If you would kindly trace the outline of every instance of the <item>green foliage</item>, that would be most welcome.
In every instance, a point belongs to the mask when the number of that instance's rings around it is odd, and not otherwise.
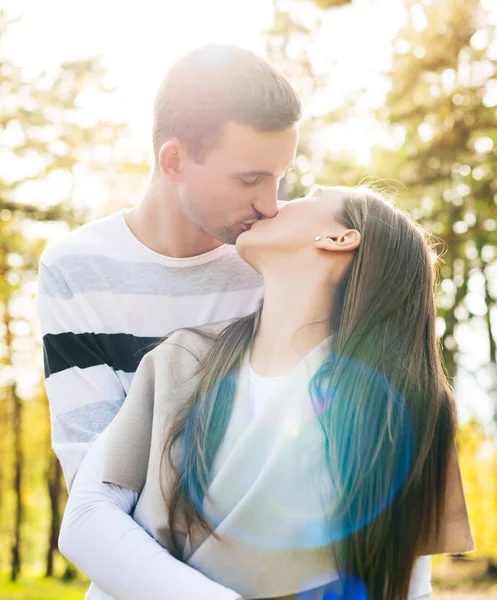
[[[427,3],[408,0],[409,23],[396,40],[391,77],[391,90],[384,107],[379,113],[403,138],[402,146],[390,152],[377,151],[376,166],[378,172],[388,174],[394,172],[409,191],[406,203],[414,217],[440,238],[446,247],[439,300],[439,309],[444,322],[443,344],[445,360],[451,375],[455,375],[458,349],[457,331],[460,324],[485,321],[489,348],[489,363],[496,367],[495,340],[490,321],[490,312],[496,304],[497,290],[491,282],[497,259],[497,184],[494,176],[497,166],[497,98],[494,87],[497,62],[491,48],[495,33],[478,0],[449,0]],[[483,281],[485,310],[470,300],[471,279]]]
[[[475,540],[476,550],[472,555],[478,557],[490,557],[497,558],[497,513],[495,509],[497,498],[497,452],[492,438],[486,435],[481,425],[474,420],[461,427],[458,434],[459,458],[469,516]]]
[[[46,194],[55,175],[73,178],[77,169],[96,168],[96,158],[101,150],[110,148],[124,133],[123,125],[115,123],[103,123],[97,117],[89,120],[86,115],[84,101],[85,97],[100,97],[112,91],[105,79],[105,73],[98,58],[62,63],[55,72],[44,72],[27,80],[23,75],[21,68],[4,57],[0,51],[0,84],[2,91],[2,105],[0,109],[0,134],[2,138],[3,162],[12,168],[0,170],[0,217],[5,226],[19,231],[20,223],[16,218],[40,221],[62,219],[75,223],[75,216],[71,204],[73,188],[69,185],[65,204],[58,204]],[[0,40],[6,36],[11,23],[5,12],[0,10]],[[22,195],[26,195],[33,186],[40,190],[39,201],[35,204],[19,200]],[[1,238],[4,243],[8,242],[5,229]]]
[[[43,561],[47,555],[48,532],[52,513],[47,493],[47,471],[50,458],[48,407],[45,396],[39,389],[34,391],[34,397],[29,400],[20,396],[19,384],[23,378],[23,368],[34,368],[27,357],[30,355],[41,355],[40,343],[34,339],[34,282],[44,239],[33,234],[34,231],[44,234],[39,227],[40,223],[60,221],[70,228],[82,222],[87,210],[78,210],[73,205],[73,194],[78,176],[101,170],[105,176],[108,165],[102,157],[110,157],[114,169],[120,164],[110,151],[124,135],[125,129],[118,123],[103,122],[98,116],[90,118],[84,99],[103,99],[112,90],[106,81],[106,74],[98,58],[63,63],[53,71],[26,78],[21,68],[4,55],[0,46],[0,86],[2,91],[2,102],[0,107],[0,135],[2,139],[2,164],[0,165],[0,362],[3,378],[0,380],[0,567],[5,568],[16,555],[43,570]],[[11,23],[4,11],[0,10],[0,40],[5,38]],[[57,181],[64,180],[66,190],[60,198],[53,197]],[[21,566],[15,558],[12,561],[11,571],[14,576]],[[20,481],[20,487],[15,491],[15,482]]]
[[[300,12],[291,10],[302,0],[291,0],[281,10],[276,3],[273,26],[267,33],[267,50],[269,59],[281,69],[290,79],[293,86],[299,92],[304,107],[311,104],[316,92],[324,88],[332,77],[333,61],[329,72],[320,75],[315,72],[311,58],[315,31],[322,25],[322,13],[317,10],[312,11],[305,23]],[[295,168],[285,177],[280,187],[280,198],[287,199],[304,196],[314,184],[355,185],[365,174],[364,167],[358,165],[354,158],[342,153],[338,156],[314,151],[314,141],[317,134],[327,131],[333,124],[342,122],[348,117],[351,106],[346,105],[308,117],[301,123]],[[327,8],[351,2],[312,2],[320,8]]]

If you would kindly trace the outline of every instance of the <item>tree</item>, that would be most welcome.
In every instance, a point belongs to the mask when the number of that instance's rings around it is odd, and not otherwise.
[[[2,316],[3,379],[0,383],[2,421],[9,419],[12,430],[11,439],[14,461],[12,478],[14,497],[14,513],[11,552],[10,579],[16,580],[22,567],[22,526],[24,515],[24,459],[22,447],[23,403],[18,384],[24,360],[16,342],[19,331],[29,329],[32,316],[18,308],[28,295],[27,286],[35,279],[39,254],[44,244],[24,234],[37,223],[59,220],[74,226],[85,213],[71,206],[71,196],[78,176],[102,166],[101,153],[115,147],[125,130],[120,124],[103,122],[97,115],[90,120],[84,104],[84,97],[102,97],[112,90],[106,81],[106,74],[98,59],[62,63],[55,72],[45,73],[28,80],[24,78],[21,69],[0,52],[0,82],[2,89],[2,105],[0,109],[0,133],[3,143],[3,168],[0,172],[0,312]],[[52,519],[47,557],[47,574],[53,573],[53,552],[60,519],[61,475],[53,465],[53,457],[46,457],[52,463],[49,478]],[[57,203],[53,197],[56,179],[65,178],[65,192]],[[0,11],[0,39],[4,38],[11,23],[4,11]],[[9,479],[3,471],[0,478],[6,483]]]
[[[64,485],[61,466],[55,454],[51,453],[49,460],[48,471],[46,476],[52,516],[50,525],[49,536],[46,555],[46,566],[45,577],[52,577],[54,574],[54,556],[57,549],[58,537],[60,529],[62,512],[61,499],[63,496],[63,489]]]
[[[496,36],[478,0],[443,0],[431,3],[407,0],[409,22],[396,41],[391,78],[391,90],[381,114],[403,137],[403,142],[393,153],[378,152],[377,159],[378,170],[399,173],[399,177],[409,190],[408,206],[414,217],[436,234],[446,246],[439,297],[444,357],[449,373],[453,376],[457,374],[461,336],[467,326],[484,328],[488,346],[488,361],[480,367],[496,374],[496,340],[492,322],[497,298],[497,289],[491,280],[496,268],[497,229],[496,225],[497,183],[493,175],[497,166],[497,97],[494,84],[497,63],[489,47]],[[477,300],[474,290],[477,286],[482,288]]]
[[[315,47],[315,37],[321,26],[324,14],[323,9],[329,9],[350,3],[350,1],[321,2],[313,0],[308,3],[307,19],[303,19],[299,10],[302,0],[289,0],[283,3],[274,0],[274,13],[273,26],[267,33],[267,53],[270,61],[277,66],[286,74],[301,97],[304,108],[312,105],[313,100],[319,92],[323,91],[333,78],[333,71],[337,61],[337,57],[327,56],[327,68],[323,71],[317,72],[311,57]],[[327,150],[317,149],[316,139],[318,133],[326,132],[333,124],[345,122],[353,105],[347,100],[340,108],[307,114],[300,128],[295,168],[285,178],[280,187],[280,198],[285,199],[304,196],[314,183],[341,185],[355,185],[363,177],[364,169],[352,156],[348,156],[342,152],[339,156],[331,154]]]

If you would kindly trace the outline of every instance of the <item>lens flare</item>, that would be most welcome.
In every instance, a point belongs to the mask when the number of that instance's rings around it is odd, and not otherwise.
[[[350,535],[376,518],[398,494],[410,471],[413,457],[413,427],[408,408],[400,393],[384,376],[365,364],[346,357],[330,354],[321,366],[309,385],[309,379],[304,378],[291,390],[286,391],[284,410],[278,404],[272,413],[269,408],[259,416],[252,412],[244,414],[250,424],[250,432],[241,431],[237,439],[229,439],[229,448],[214,474],[206,497],[194,496],[195,486],[187,486],[195,500],[201,501],[204,515],[216,533],[239,541],[254,548],[289,550],[322,548]],[[358,475],[376,492],[366,504],[357,493],[350,507],[343,509],[343,499],[354,484]],[[373,386],[374,398],[358,397],[363,381]],[[331,471],[327,455],[331,444],[339,463]],[[338,383],[327,376],[337,368],[352,377],[338,377]],[[378,450],[377,443],[381,435],[386,442]],[[394,429],[389,438],[384,429],[391,425]],[[362,434],[358,436],[356,430],[358,423]],[[299,394],[292,403],[292,393]]]

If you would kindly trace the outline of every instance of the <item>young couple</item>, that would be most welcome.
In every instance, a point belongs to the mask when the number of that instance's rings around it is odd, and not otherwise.
[[[45,251],[40,264],[39,313],[43,331],[47,390],[51,409],[53,447],[61,463],[70,493],[59,541],[61,551],[92,580],[86,599],[146,600],[327,599],[410,600],[431,598],[431,554],[468,552],[473,549],[455,444],[457,421],[454,396],[443,370],[435,328],[434,282],[437,265],[426,233],[403,211],[369,188],[318,187],[306,198],[280,204],[277,199],[278,182],[294,164],[301,111],[299,98],[284,76],[259,57],[236,47],[208,46],[185,56],[169,71],[156,97],[153,131],[155,164],[149,187],[137,206],[80,228]]]

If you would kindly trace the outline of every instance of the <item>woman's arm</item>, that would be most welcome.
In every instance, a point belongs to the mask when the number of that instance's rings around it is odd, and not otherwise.
[[[209,579],[191,567],[176,559],[131,518],[130,514],[138,498],[138,494],[125,488],[101,482],[101,475],[107,430],[105,430],[93,444],[83,462],[74,481],[64,515],[59,540],[60,551],[96,584],[117,600],[135,600],[140,597],[149,600],[239,600],[239,594]]]

